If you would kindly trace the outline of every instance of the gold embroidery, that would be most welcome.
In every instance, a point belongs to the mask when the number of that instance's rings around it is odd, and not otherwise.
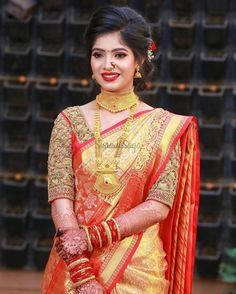
[[[154,184],[149,192],[147,199],[151,199],[156,200],[168,205],[168,206],[172,207],[176,190],[178,179],[178,174],[180,163],[181,149],[180,145],[180,141],[178,141],[172,152],[169,160],[165,168],[157,180]]]
[[[151,127],[149,125],[147,129],[143,127],[142,130],[146,136],[145,140],[145,144],[142,144],[135,163],[134,168],[139,171],[148,166],[149,162],[151,159],[155,149],[155,146],[158,146],[162,136],[160,135],[160,131],[164,128],[165,130],[164,124],[168,125],[167,124],[167,122],[169,118],[168,112],[162,109],[156,109],[158,110],[154,113],[154,117],[150,123],[150,125],[154,125],[156,126],[155,133]]]
[[[57,198],[63,197],[64,198],[74,199],[74,177],[72,165],[72,158],[71,135],[71,129],[69,124],[60,113],[55,121],[51,136],[49,148],[48,165],[48,199],[50,202]]]
[[[82,143],[93,137],[94,134],[93,133],[89,128],[87,125],[85,120],[78,106],[73,106],[75,107],[69,107],[67,108],[63,111],[69,119],[71,121],[73,130],[79,142]]]
[[[163,248],[163,244],[161,240],[158,235],[158,224],[148,228],[144,233],[141,241],[131,261],[125,270],[121,278],[116,284],[114,288],[111,292],[113,294],[119,294],[124,293],[128,294],[137,293],[137,294],[148,293],[152,294],[156,293],[167,294],[168,290],[169,282],[165,278],[165,272],[167,269],[167,262],[165,258],[165,253]]]

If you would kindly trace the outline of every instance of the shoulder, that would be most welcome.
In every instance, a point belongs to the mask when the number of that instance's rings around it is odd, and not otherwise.
[[[79,108],[78,106],[74,106],[72,107],[68,107],[64,109],[59,113],[54,121],[54,130],[58,131],[63,130],[65,131],[71,128],[75,121],[77,121],[82,118],[81,117],[80,113]]]
[[[82,115],[81,111],[80,106],[72,106],[64,109],[59,113],[55,121],[55,123],[62,121],[70,125],[72,124],[76,124],[82,120]]]
[[[170,119],[173,119],[183,121],[187,121],[196,120],[196,117],[194,116],[183,115],[172,112],[163,108],[154,108],[154,112],[156,115],[160,115]]]
[[[71,106],[73,107],[68,107],[63,110],[62,111],[59,115],[69,118],[69,119],[75,117],[73,116],[77,116],[80,112],[80,110],[79,106]]]
[[[95,109],[95,105],[94,101],[92,101],[88,103],[80,106],[76,106],[68,107],[61,112],[62,115],[66,115],[67,117],[72,119],[77,118],[77,119],[82,117],[84,115],[82,114],[90,111]]]

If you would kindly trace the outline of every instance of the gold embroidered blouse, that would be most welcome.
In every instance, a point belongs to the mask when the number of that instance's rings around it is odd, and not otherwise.
[[[49,146],[48,167],[48,198],[49,202],[59,198],[66,198],[74,200],[75,192],[74,176],[72,164],[72,128],[79,142],[84,142],[94,135],[89,129],[83,116],[78,106],[73,107],[69,107],[63,111],[72,123],[72,127],[62,114],[59,114],[54,123]],[[178,142],[172,152],[169,160],[164,170],[156,182],[152,187],[147,198],[159,201],[168,205],[171,207],[174,199],[178,178],[178,173],[181,151],[179,142]]]
[[[181,149],[180,145],[180,141],[179,140],[172,151],[170,158],[163,171],[160,175],[156,182],[155,182],[150,190],[148,195],[147,200],[150,199],[156,200],[168,205],[168,206],[172,207],[177,186],[178,180],[178,174],[180,163]]]

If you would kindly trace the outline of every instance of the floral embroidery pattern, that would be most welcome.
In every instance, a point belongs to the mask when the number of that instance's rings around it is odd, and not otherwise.
[[[175,147],[172,152],[169,160],[165,168],[159,177],[150,190],[147,199],[151,199],[159,201],[171,207],[173,203],[177,185],[178,179],[178,172],[180,164],[180,159],[181,153],[180,142],[178,141]]]
[[[50,202],[57,198],[68,198],[72,200],[74,199],[74,177],[72,165],[71,144],[71,131],[70,127],[68,123],[60,113],[54,123],[49,146],[48,167],[48,199]]]

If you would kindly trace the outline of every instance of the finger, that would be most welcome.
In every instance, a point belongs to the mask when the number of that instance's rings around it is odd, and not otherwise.
[[[62,229],[58,228],[56,233],[56,237],[59,237],[63,235],[64,233],[64,231]]]

